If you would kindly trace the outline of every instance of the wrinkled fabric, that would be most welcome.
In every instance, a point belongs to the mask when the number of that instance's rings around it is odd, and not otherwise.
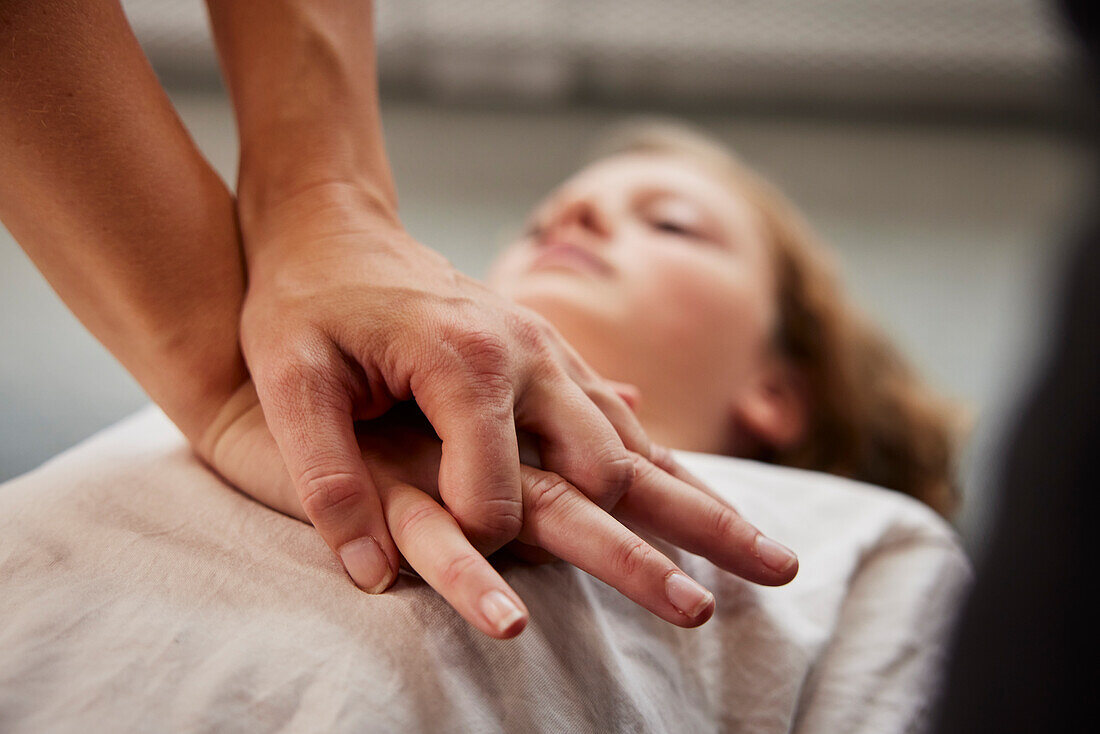
[[[229,487],[190,453],[182,437],[160,412],[149,408],[0,488],[0,731],[7,732],[630,732],[917,732],[926,726],[960,596],[970,580],[970,567],[951,529],[927,508],[900,494],[828,476],[703,454],[678,453],[678,458],[769,535],[798,551],[801,572],[786,588],[763,588],[744,582],[685,552],[661,548],[716,594],[716,615],[701,628],[686,631],[665,623],[599,581],[568,565],[497,564],[531,610],[531,624],[516,640],[496,641],[479,634],[418,578],[404,575],[390,592],[374,597],[357,590],[312,527],[265,508]]]

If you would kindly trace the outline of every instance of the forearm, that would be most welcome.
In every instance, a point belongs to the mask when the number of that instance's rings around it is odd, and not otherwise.
[[[196,440],[219,407],[246,378],[236,339],[244,279],[232,196],[194,146],[147,63],[116,1],[45,2],[5,2],[0,11],[0,132],[0,218],[78,318],[112,352],[191,439]]]
[[[315,187],[353,188],[357,196],[368,196],[370,204],[391,214],[396,208],[396,194],[385,152],[379,113],[372,4],[369,0],[274,0],[262,3],[206,0],[225,76],[236,110],[241,146],[241,160],[238,193],[247,249],[249,229],[260,214],[285,199]]]

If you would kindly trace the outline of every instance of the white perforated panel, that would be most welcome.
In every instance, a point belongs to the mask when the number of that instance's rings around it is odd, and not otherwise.
[[[542,100],[570,99],[677,100],[725,102],[753,99],[800,103],[845,102],[958,106],[1043,106],[1061,91],[1067,54],[1048,3],[1038,0],[382,0],[377,3],[381,72],[386,85],[451,97],[497,97]],[[125,6],[138,35],[158,66],[174,73],[212,74],[214,61],[202,3],[198,0],[126,0]]]

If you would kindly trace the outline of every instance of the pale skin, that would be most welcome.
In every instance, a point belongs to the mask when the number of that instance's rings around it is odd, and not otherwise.
[[[736,184],[694,160],[665,154],[630,154],[599,161],[570,178],[533,211],[524,237],[500,254],[487,279],[495,291],[529,307],[548,319],[602,376],[633,385],[643,397],[635,408],[648,434],[661,444],[691,451],[750,456],[760,447],[785,448],[801,442],[805,431],[808,401],[795,374],[773,344],[777,317],[776,280],[768,241],[751,205],[738,192]]]
[[[212,26],[237,116],[241,142],[239,213],[249,284],[241,315],[241,346],[264,411],[307,515],[362,588],[379,592],[395,580],[398,555],[381,512],[379,491],[356,446],[352,421],[381,415],[395,402],[414,397],[444,443],[438,479],[441,497],[467,536],[483,551],[492,551],[518,535],[523,515],[517,429],[539,435],[545,464],[605,508],[613,506],[634,479],[632,451],[648,457],[650,442],[626,404],[544,322],[453,269],[441,256],[413,240],[401,226],[379,118],[371,6],[362,0],[279,0],[261,3],[208,0]]]
[[[776,317],[774,276],[767,244],[747,202],[718,178],[685,160],[669,156],[629,155],[603,160],[579,172],[536,209],[529,233],[498,257],[487,282],[502,295],[521,301],[567,333],[586,358],[614,377],[633,380],[630,397],[647,428],[678,448],[719,453],[731,446],[781,445],[801,440],[807,404],[770,338]],[[726,570],[762,584],[786,583],[798,569],[789,550],[767,539],[660,450],[652,462],[634,454],[638,478],[608,516],[557,475],[523,466],[525,526],[518,540],[550,552],[599,577],[665,620],[688,627],[710,616],[710,602],[699,596],[698,616],[674,605],[667,580],[681,573],[674,564],[615,519],[705,557]],[[427,424],[405,414],[361,425],[358,438],[373,467],[384,501],[400,497],[402,507],[414,517],[420,502],[440,535],[454,538],[454,564],[476,567],[486,583],[503,581],[464,547],[450,520],[426,496],[438,497],[437,476],[441,445]],[[215,427],[221,443],[214,453],[220,465],[246,467],[265,452],[253,453],[266,436],[255,395],[240,395],[241,420]],[[423,576],[477,626],[476,600],[437,573]],[[292,489],[275,476],[254,495],[274,508],[300,516]],[[428,560],[405,553],[414,567]]]
[[[280,91],[278,80],[256,86],[229,70],[243,133],[240,206],[190,141],[113,1],[8,3],[0,7],[0,163],[0,217],[71,309],[141,383],[213,469],[259,500],[313,523],[363,589],[376,591],[393,582],[399,553],[476,627],[497,638],[517,634],[527,621],[527,610],[481,554],[514,535],[590,571],[670,622],[690,627],[710,617],[714,600],[662,555],[623,527],[600,507],[662,524],[657,533],[759,583],[786,583],[796,572],[793,555],[777,570],[765,563],[759,532],[654,454],[632,411],[543,317],[459,275],[402,231],[392,206],[392,183],[375,153],[382,148],[371,81],[365,103],[350,89],[348,58],[327,78],[338,80],[322,119],[302,119],[292,105],[256,114],[256,136],[247,111],[265,88]],[[348,4],[311,4],[303,17],[292,4],[211,4],[221,46],[231,36],[245,59],[261,59],[286,78],[275,57],[295,58],[308,75],[310,49],[330,61],[364,38],[349,31]],[[418,487],[400,473],[424,468],[353,432],[353,420],[379,415],[394,402],[414,395],[442,439],[434,485],[418,473]],[[520,467],[516,447],[520,427],[540,438],[544,471]],[[348,131],[329,128],[342,122],[370,141],[364,154]],[[325,165],[350,161],[353,175],[341,177]],[[292,83],[273,97],[287,101],[297,92]],[[389,345],[377,341],[381,332],[405,336]],[[354,326],[371,313],[376,331]],[[445,355],[437,357],[423,345],[443,343]],[[375,547],[374,566],[362,562]]]

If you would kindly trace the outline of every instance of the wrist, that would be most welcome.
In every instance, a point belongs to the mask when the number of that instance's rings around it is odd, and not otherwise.
[[[396,190],[384,151],[354,138],[368,138],[366,133],[357,134],[343,126],[323,126],[312,120],[299,125],[274,126],[264,132],[253,132],[248,140],[242,140],[237,195],[244,214],[262,213],[266,209],[298,194],[336,182],[374,192],[376,197],[390,208],[397,210]]]
[[[253,279],[258,273],[259,263],[270,261],[278,263],[308,251],[315,251],[320,248],[330,251],[336,242],[358,242],[377,247],[389,242],[403,241],[406,237],[392,197],[369,179],[322,173],[318,171],[316,175],[299,179],[296,186],[268,188],[264,196],[241,201],[239,205],[239,221],[248,271]],[[376,233],[374,237],[362,237],[369,233]]]
[[[236,342],[224,341],[230,329],[218,318],[212,325],[214,334],[208,337],[184,329],[173,335],[162,335],[152,343],[149,358],[134,371],[149,396],[177,426],[194,446],[200,441],[225,404],[248,380],[247,368]],[[232,336],[236,336],[236,314],[234,314]]]

